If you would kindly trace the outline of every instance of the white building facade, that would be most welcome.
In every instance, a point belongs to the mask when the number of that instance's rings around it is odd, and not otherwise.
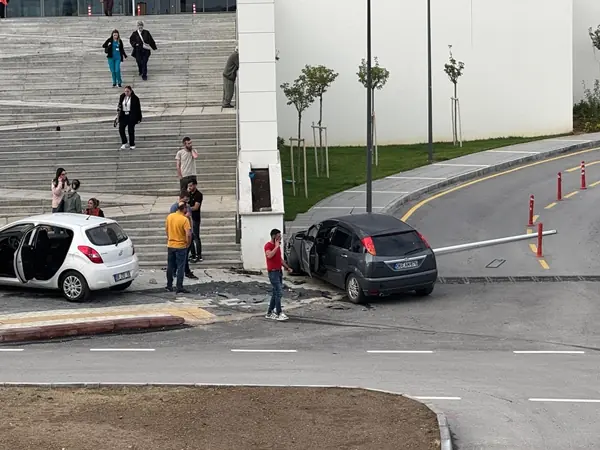
[[[588,31],[591,26],[595,31],[600,23],[600,2],[591,0],[574,0],[573,19],[573,65],[574,97],[575,103],[583,98],[583,81],[587,87],[592,88],[595,80],[600,78],[600,51],[594,49]]]

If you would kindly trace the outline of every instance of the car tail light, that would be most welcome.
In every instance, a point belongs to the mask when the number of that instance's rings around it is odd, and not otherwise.
[[[374,256],[376,256],[376,252],[375,247],[373,241],[371,237],[365,237],[361,241],[368,253]]]
[[[78,246],[78,250],[84,254],[92,263],[99,264],[103,263],[103,260],[99,253],[94,249],[90,247],[86,246]]]
[[[431,247],[426,239],[422,234],[417,232],[418,235],[428,249],[431,248]]]

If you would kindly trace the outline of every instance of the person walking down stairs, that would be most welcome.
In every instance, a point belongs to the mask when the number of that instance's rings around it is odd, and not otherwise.
[[[69,213],[82,214],[83,211],[82,206],[81,198],[78,192],[77,192],[80,186],[79,180],[73,180],[71,186],[71,190],[65,194],[64,199],[64,212]]]
[[[237,76],[237,72],[239,68],[239,57],[238,48],[236,47],[233,53],[229,57],[226,64],[223,74],[223,99],[222,108],[234,108],[231,104],[235,89],[235,84]]]
[[[133,32],[130,38],[130,43],[133,48],[132,55],[136,60],[138,65],[139,73],[143,80],[147,80],[147,66],[149,58],[151,54],[151,50],[157,50],[156,44],[150,32],[144,29],[144,23],[141,21],[137,21],[137,30]]]
[[[114,87],[118,85],[120,88],[122,85],[121,71],[120,68],[121,64],[127,57],[123,43],[120,37],[119,31],[115,29],[103,45],[103,47],[107,56],[108,63],[112,76],[112,86]]]
[[[104,6],[104,12],[106,16],[112,16],[113,14],[114,0],[103,0]]]
[[[139,99],[130,86],[126,86],[119,99],[118,108],[118,120],[119,132],[121,139],[122,145],[120,149],[125,150],[128,148],[135,151],[135,126],[142,121],[142,117],[141,104]],[[128,128],[129,142],[125,133],[125,128]]]

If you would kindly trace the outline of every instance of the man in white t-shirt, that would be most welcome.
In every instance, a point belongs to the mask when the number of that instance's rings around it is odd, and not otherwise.
[[[176,155],[176,163],[178,176],[180,180],[180,190],[187,189],[189,183],[193,180],[197,183],[197,178],[196,159],[198,158],[198,154],[193,147],[191,138],[185,136],[182,141],[184,147],[178,151]]]

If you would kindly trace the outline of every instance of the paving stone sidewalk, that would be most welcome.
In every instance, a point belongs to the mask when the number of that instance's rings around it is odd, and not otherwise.
[[[561,137],[536,141],[504,147],[473,154],[399,173],[373,181],[373,212],[394,214],[404,204],[414,200],[427,193],[517,165],[542,159],[563,153],[600,146],[600,133],[587,134]],[[364,213],[366,209],[366,185],[364,184],[333,195],[319,202],[308,211],[299,215],[292,221],[286,223],[286,234],[305,229],[311,225],[329,218],[343,215]]]

